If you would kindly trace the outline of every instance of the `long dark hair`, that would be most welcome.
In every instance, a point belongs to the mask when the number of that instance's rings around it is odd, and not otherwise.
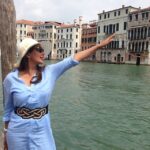
[[[32,52],[35,46],[34,46],[32,47],[31,47],[22,59],[18,68],[18,69],[21,73],[21,71],[26,71],[27,70],[29,66],[28,67],[29,63],[27,55]],[[44,70],[45,66],[46,65],[39,66],[41,65],[37,65],[36,67],[37,71],[36,76],[33,77],[30,82],[31,83],[35,84],[40,82],[42,79],[42,71]]]

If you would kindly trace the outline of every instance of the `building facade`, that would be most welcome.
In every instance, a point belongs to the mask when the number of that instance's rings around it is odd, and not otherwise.
[[[57,39],[56,43],[58,44],[56,44],[57,50],[57,59],[62,59],[80,51],[81,49],[80,50],[81,44],[81,39],[82,23],[82,17],[79,17],[79,22],[77,25],[77,21],[75,18],[74,23],[75,24],[63,24],[57,28]]]
[[[140,64],[146,64],[150,65],[150,7],[144,9],[140,9],[136,11],[130,13],[128,19],[128,48],[127,59],[126,63],[135,64],[139,65]]]
[[[97,35],[97,22],[95,21],[93,21],[88,24],[83,24],[82,26],[82,30],[81,45],[81,49],[82,51],[95,45],[96,45],[97,39],[96,41]],[[94,54],[88,58],[87,58],[84,60],[95,61],[96,59],[96,54]]]
[[[56,29],[61,23],[49,21],[50,22],[43,22],[45,23],[40,22],[35,24],[33,27],[34,35],[34,39],[38,41],[44,49],[45,51],[45,58],[48,59],[56,59],[57,56],[56,51],[56,30],[58,29]]]
[[[97,33],[97,43],[99,42],[111,34],[114,33],[116,34],[115,38],[116,39],[104,48],[97,51],[96,56],[97,61],[101,62],[112,63],[125,63],[125,59],[127,48],[127,28],[128,14],[133,11],[137,10],[138,9],[130,6],[126,7],[123,4],[122,8],[121,8],[106,12],[104,10],[102,13],[98,14],[98,18]]]
[[[27,37],[27,33],[30,32],[30,33],[33,32],[32,27],[34,24],[34,22],[33,21],[25,20],[19,20],[17,21],[16,22],[16,31],[17,45],[25,38]]]

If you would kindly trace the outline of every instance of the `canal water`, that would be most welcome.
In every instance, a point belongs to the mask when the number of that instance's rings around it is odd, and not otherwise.
[[[58,150],[150,150],[150,66],[119,65],[94,63],[83,62],[76,67],[66,72],[57,82],[49,108],[51,113],[51,116],[53,132]],[[2,97],[1,97],[0,110],[0,114],[2,117]],[[2,125],[1,121],[0,125]]]

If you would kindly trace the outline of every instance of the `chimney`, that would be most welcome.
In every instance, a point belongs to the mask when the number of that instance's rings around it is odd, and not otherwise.
[[[103,10],[103,13],[105,13],[105,10]]]
[[[126,7],[124,6],[126,5],[122,5],[122,8]]]
[[[77,19],[74,19],[74,25],[78,24],[77,23]]]
[[[79,25],[81,26],[82,25],[82,21],[83,17],[81,16],[79,16]]]

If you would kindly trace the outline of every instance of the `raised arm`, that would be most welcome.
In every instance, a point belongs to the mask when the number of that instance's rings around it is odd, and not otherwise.
[[[113,34],[111,35],[105,39],[101,41],[101,43],[94,46],[83,51],[79,52],[74,55],[74,59],[78,61],[80,61],[88,57],[97,51],[97,49],[101,48],[105,46],[110,43],[113,39],[115,35],[116,34]]]

